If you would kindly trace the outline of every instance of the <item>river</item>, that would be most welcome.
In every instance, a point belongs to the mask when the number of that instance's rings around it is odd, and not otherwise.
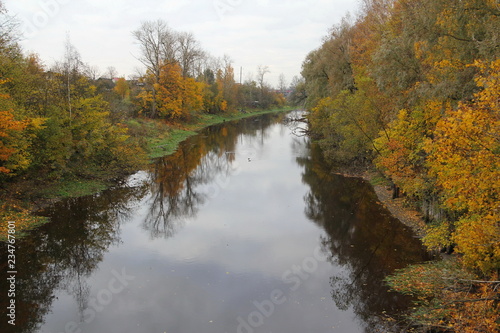
[[[148,170],[143,170],[118,183],[115,187],[96,195],[60,201],[42,212],[52,220],[16,243],[16,326],[7,325],[6,314],[7,301],[3,296],[1,332],[63,333],[67,332],[125,333],[129,332],[166,333],[348,332],[386,332],[397,329],[387,315],[401,314],[410,304],[407,298],[389,291],[382,279],[398,268],[427,259],[426,253],[418,239],[378,203],[375,193],[366,181],[332,174],[321,158],[321,151],[305,137],[293,135],[289,115],[277,114],[225,123],[205,129],[181,144],[176,153],[154,161]],[[2,279],[0,286],[2,292],[8,289],[8,281]]]

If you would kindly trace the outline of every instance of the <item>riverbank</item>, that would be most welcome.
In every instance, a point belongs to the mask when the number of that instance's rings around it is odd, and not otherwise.
[[[31,213],[38,210],[63,198],[79,197],[98,193],[114,185],[118,179],[125,175],[110,174],[105,172],[96,172],[92,179],[87,179],[74,177],[62,179],[56,181],[22,178],[9,184],[0,194],[0,241],[7,240],[8,222],[15,221],[17,238],[21,236],[27,231],[35,228],[48,221],[32,215]],[[280,108],[282,109],[260,110],[252,112],[238,112],[229,114],[217,115],[204,114],[197,117],[189,123],[179,124],[166,124],[158,120],[142,119],[135,118],[129,120],[127,124],[130,129],[130,135],[140,142],[147,154],[147,158],[144,162],[145,167],[152,159],[171,154],[175,152],[180,143],[189,137],[195,135],[203,128],[225,122],[272,113],[292,111],[292,107]]]
[[[361,178],[370,183],[374,190],[381,205],[382,205],[397,219],[412,230],[417,238],[422,239],[426,234],[426,224],[420,212],[413,208],[408,206],[403,197],[392,199],[392,191],[389,183],[385,177],[372,167],[371,169],[362,169],[346,172],[334,172],[337,174],[347,177]]]
[[[191,123],[181,124],[172,126],[168,130],[168,124],[166,130],[162,133],[157,133],[158,135],[151,135],[155,131],[147,131],[145,138],[147,140],[146,149],[148,153],[148,157],[152,159],[172,154],[177,148],[180,143],[191,136],[195,135],[204,128],[228,121],[232,121],[272,113],[293,111],[295,109],[291,107],[286,107],[281,109],[261,110],[246,112],[238,112],[227,114],[205,114],[201,115]]]
[[[404,198],[392,198],[392,191],[387,184],[380,184],[376,182],[374,183],[375,178],[374,175],[367,172],[363,176],[363,178],[371,183],[380,203],[389,210],[391,214],[405,225],[413,230],[416,236],[421,239],[426,235],[426,224],[420,213],[416,210],[405,205]]]

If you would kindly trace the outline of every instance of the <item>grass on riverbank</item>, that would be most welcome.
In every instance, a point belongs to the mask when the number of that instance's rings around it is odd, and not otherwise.
[[[199,116],[191,123],[185,124],[170,125],[158,120],[153,120],[145,118],[138,118],[130,119],[127,123],[129,130],[129,134],[135,138],[143,147],[146,151],[149,159],[153,159],[171,154],[176,151],[178,145],[189,137],[197,134],[198,131],[206,127],[228,121],[236,120],[270,113],[290,111],[294,109],[289,107],[280,109],[266,110],[244,113],[240,112],[222,115],[213,115],[207,114]],[[96,171],[94,179],[85,179],[79,178],[62,180],[48,186],[44,189],[38,192],[39,196],[50,199],[73,197],[78,197],[98,193],[110,186],[110,175],[105,173],[100,174]]]
[[[193,121],[189,123],[170,125],[160,121],[145,119],[133,119],[127,122],[131,135],[137,138],[147,152],[149,158],[152,159],[168,155],[176,151],[178,144],[191,136],[196,135],[198,131],[206,127],[227,121],[231,121],[270,113],[290,111],[294,109],[290,107],[284,107],[286,108],[267,110],[261,110],[250,112],[238,112],[226,114],[205,114],[197,116]]]
[[[44,197],[48,199],[53,199],[71,197],[78,197],[96,193],[101,192],[109,186],[109,181],[102,179],[96,178],[98,179],[65,179],[53,184],[39,194]]]

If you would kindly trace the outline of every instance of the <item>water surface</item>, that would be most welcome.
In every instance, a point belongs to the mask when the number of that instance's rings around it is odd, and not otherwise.
[[[61,201],[43,212],[52,221],[17,243],[17,323],[14,328],[2,320],[1,332],[99,332],[114,333],[135,332],[212,333],[261,332],[383,332],[391,329],[384,315],[400,313],[408,306],[408,299],[388,291],[382,280],[389,273],[408,264],[425,260],[426,255],[419,241],[378,203],[372,188],[363,180],[333,175],[321,160],[321,152],[304,137],[295,136],[284,115],[269,115],[211,127],[184,142],[175,154],[156,160],[148,170],[138,172],[114,188],[97,195]],[[6,281],[2,280],[0,287],[7,291]],[[2,298],[2,309],[8,304]]]

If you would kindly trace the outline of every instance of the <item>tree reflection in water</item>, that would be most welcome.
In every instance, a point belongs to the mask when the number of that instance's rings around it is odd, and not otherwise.
[[[45,316],[49,313],[54,297],[55,290],[64,290],[75,298],[81,315],[83,310],[87,307],[90,288],[86,281],[102,260],[109,247],[120,242],[120,226],[130,215],[135,203],[143,198],[147,192],[145,186],[129,187],[125,186],[102,192],[98,195],[62,200],[40,213],[51,218],[51,222],[33,231],[29,236],[16,242],[16,290],[16,326],[8,325],[6,319],[0,322],[0,332],[34,332],[43,322]],[[5,318],[8,299],[2,297],[0,314]],[[0,258],[2,265],[7,265],[6,254],[2,251]],[[0,279],[0,289],[8,290],[5,279]]]
[[[231,122],[205,129],[202,134],[190,138],[181,144],[174,154],[157,159],[150,167],[151,197],[148,203],[149,207],[148,212],[143,224],[144,229],[148,230],[152,238],[167,238],[172,236],[182,227],[186,220],[194,218],[201,207],[209,202],[225,185],[233,174],[238,170],[238,166],[235,162],[235,151],[239,137],[244,136],[257,138],[256,145],[263,145],[267,135],[266,130],[277,120],[281,119],[284,115],[268,115],[254,119],[248,119],[237,122]]]
[[[147,180],[136,186],[121,185],[98,195],[61,201],[43,212],[52,222],[32,232],[30,236],[16,243],[18,291],[16,327],[10,327],[4,319],[0,324],[0,332],[35,332],[50,311],[57,290],[64,290],[75,299],[81,315],[89,301],[89,279],[111,246],[120,244],[120,228],[131,216],[138,217],[138,208],[146,205],[147,212],[141,216],[141,225],[151,238],[164,238],[173,236],[187,219],[193,218],[230,180],[238,170],[236,155],[253,153],[238,151],[238,142],[244,135],[246,143],[250,142],[260,152],[273,123],[282,120],[283,115],[278,115],[224,124],[210,128],[184,142],[175,154],[156,160],[145,173]],[[382,281],[383,277],[408,263],[424,260],[425,256],[419,241],[415,239],[381,207],[375,204],[375,195],[369,185],[360,180],[332,175],[322,162],[320,153],[315,146],[309,147],[306,137],[297,137],[292,140],[292,152],[302,169],[302,181],[309,186],[309,191],[304,197],[306,217],[326,231],[320,242],[330,261],[342,269],[331,280],[331,295],[340,309],[352,308],[366,327],[378,327],[377,317],[384,311],[396,313],[406,301],[402,296],[388,292]],[[2,297],[0,301],[0,314],[5,318],[8,298]],[[6,253],[2,252],[0,256],[2,268],[6,271]],[[0,279],[0,290],[8,290],[7,279]]]
[[[397,314],[410,305],[408,297],[389,291],[383,280],[388,274],[411,263],[421,262],[430,259],[420,241],[413,237],[412,233],[377,202],[376,194],[368,183],[358,178],[348,178],[331,173],[321,157],[321,152],[314,144],[310,149],[310,158],[297,158],[297,162],[304,167],[303,180],[311,187],[304,199],[306,203],[305,213],[307,217],[326,231],[326,236],[322,238],[322,250],[333,264],[342,268],[341,273],[331,277],[332,297],[339,309],[344,310],[352,308],[365,325],[367,332],[381,332],[387,329],[387,323],[382,323],[381,318],[385,317],[385,313]]]

